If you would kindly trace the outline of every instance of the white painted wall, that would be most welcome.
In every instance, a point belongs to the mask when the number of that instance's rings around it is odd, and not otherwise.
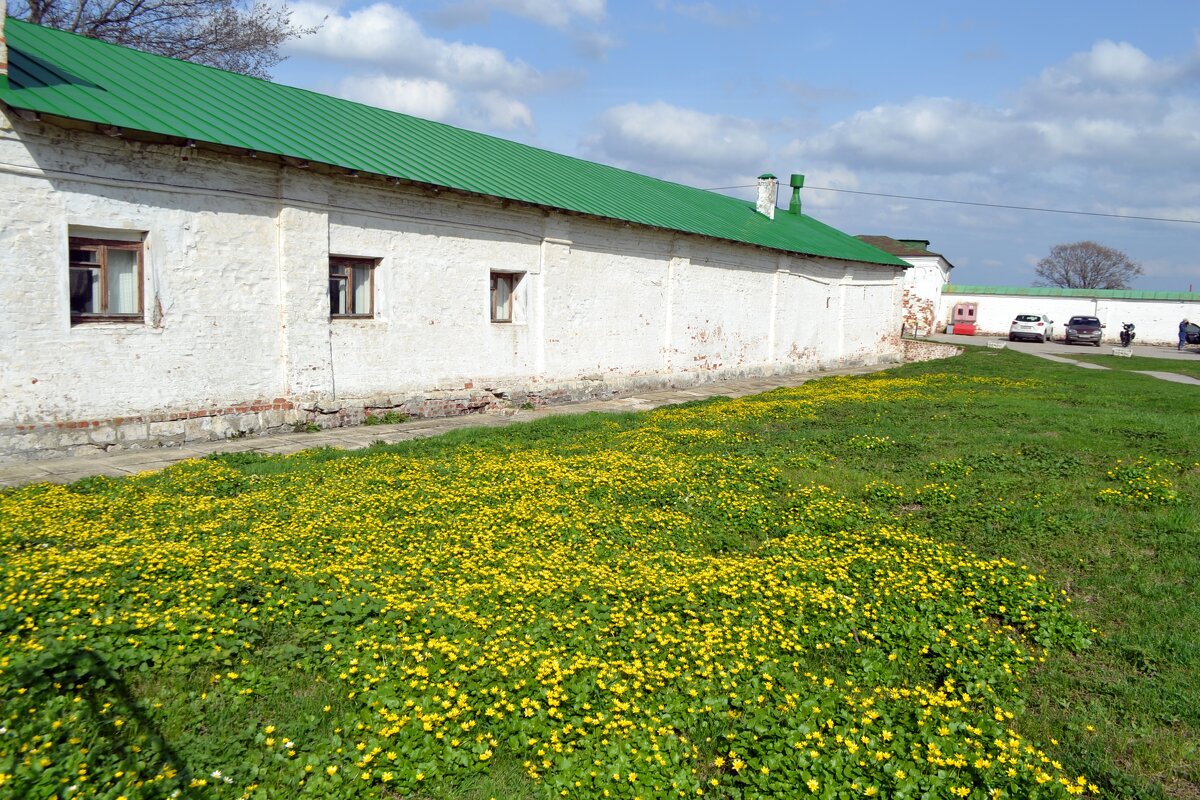
[[[1122,323],[1131,322],[1136,325],[1137,344],[1176,344],[1179,321],[1185,317],[1193,321],[1200,319],[1200,302],[1161,300],[1021,296],[1013,295],[943,294],[939,306],[940,330],[944,331],[951,318],[954,305],[960,302],[977,302],[977,329],[981,335],[1007,336],[1010,325],[1018,313],[1047,314],[1054,322],[1055,339],[1063,338],[1066,323],[1072,315],[1097,316],[1105,326],[1105,341],[1118,342]]]
[[[898,256],[913,266],[905,272],[903,283],[902,305],[903,321],[909,335],[926,336],[935,332],[942,287],[948,282],[951,268],[948,262],[940,256]]]
[[[285,400],[311,412],[401,404],[409,399],[476,392],[534,392],[549,398],[609,393],[626,388],[899,360],[900,269],[794,257],[767,250],[362,178],[338,177],[248,158],[137,143],[0,117],[0,401],[0,453],[151,441],[158,435],[205,439],[270,425],[243,413],[232,427],[214,419],[151,423],[147,433],[127,434],[115,419]],[[84,228],[145,234],[144,323],[69,324],[67,236]],[[328,259],[331,254],[377,258],[374,319],[329,319]],[[490,270],[522,272],[513,324],[491,323],[487,288]],[[92,424],[84,433],[47,427],[62,422]],[[300,410],[271,417],[270,426],[302,418]]]

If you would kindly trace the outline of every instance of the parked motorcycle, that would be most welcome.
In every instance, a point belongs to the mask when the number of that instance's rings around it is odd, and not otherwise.
[[[1122,347],[1129,347],[1135,337],[1134,330],[1136,326],[1132,323],[1123,323],[1121,332],[1120,333],[1120,339]]]

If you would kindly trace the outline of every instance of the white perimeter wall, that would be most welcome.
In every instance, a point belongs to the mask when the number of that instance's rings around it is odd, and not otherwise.
[[[244,157],[136,143],[0,117],[0,431],[64,420],[94,420],[285,399],[325,410],[345,405],[388,404],[423,393],[467,390],[592,392],[649,384],[686,383],[717,377],[807,370],[899,360],[900,269],[786,256],[775,252],[497,202],[392,185],[371,179],[330,176]],[[115,231],[145,233],[144,323],[69,324],[68,236],[73,232]],[[374,319],[330,320],[328,312],[328,259],[331,254],[377,258]],[[513,324],[490,323],[487,290],[492,269],[522,273]]]
[[[1185,317],[1195,322],[1200,315],[1200,303],[1194,302],[1158,300],[1137,300],[1073,297],[1050,297],[997,295],[942,294],[939,308],[940,332],[951,320],[954,306],[961,302],[977,303],[977,327],[980,334],[1007,336],[1011,324],[1017,314],[1047,314],[1054,322],[1054,337],[1060,340],[1065,334],[1065,326],[1071,316],[1085,315],[1098,317],[1105,326],[1105,341],[1118,342],[1122,323],[1133,322],[1138,344],[1176,344],[1179,322]]]

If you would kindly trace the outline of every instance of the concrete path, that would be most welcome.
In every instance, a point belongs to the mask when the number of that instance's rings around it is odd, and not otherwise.
[[[472,427],[498,427],[558,414],[639,411],[718,396],[735,398],[765,392],[776,388],[798,386],[811,380],[836,375],[858,375],[890,368],[896,364],[884,364],[879,366],[749,379],[717,381],[685,388],[646,392],[610,400],[555,405],[536,409],[412,421],[396,425],[361,426],[331,429],[313,433],[290,433],[240,439],[189,443],[181,447],[105,452],[0,465],[0,488],[39,482],[66,483],[96,475],[117,477],[158,470],[183,460],[204,457],[214,453],[251,451],[272,454],[287,454],[320,447],[333,447],[351,450],[367,447],[378,441],[390,443],[436,436],[451,430]]]
[[[1139,374],[1145,375],[1168,381],[1179,383],[1195,385],[1200,385],[1200,379],[1177,373],[1154,371],[1135,371]]]
[[[1078,351],[1080,355],[1111,354],[1119,348],[1111,344],[1103,345],[1099,348],[1066,344],[1060,341],[1040,343],[1032,342],[1008,342],[1005,337],[942,335],[927,336],[928,340],[959,345],[972,344],[977,346],[998,345],[1048,360],[1094,370],[1109,370],[1106,366],[1070,358],[1072,351]],[[1130,348],[1132,355],[1167,360],[1180,360],[1193,361],[1200,360],[1200,348],[1191,346],[1178,351],[1174,345],[1135,345]],[[1136,370],[1132,372],[1167,381],[1191,385],[1200,385],[1200,379],[1177,373],[1162,371],[1144,371]]]
[[[1108,355],[1118,346],[1118,342],[1104,342],[1100,348],[1084,345],[1069,345],[1060,339],[1042,343],[1025,341],[1009,342],[1006,336],[972,336],[937,334],[927,337],[922,337],[926,340],[961,345],[986,346],[990,343],[1003,344],[1005,348],[1044,357],[1052,355],[1061,357],[1049,359],[1060,361],[1065,357],[1068,361],[1072,355]],[[1190,346],[1178,351],[1175,344],[1155,345],[1135,344],[1131,347],[1132,355],[1169,360],[1200,361],[1200,347]]]
[[[1031,354],[1046,360],[1078,366],[1085,369],[1104,370],[1108,370],[1108,367],[1096,363],[1076,361],[1072,359],[1046,353],[1040,353],[1036,352]]]

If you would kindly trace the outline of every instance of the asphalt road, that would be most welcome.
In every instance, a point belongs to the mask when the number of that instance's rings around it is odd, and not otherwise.
[[[1008,342],[1006,334],[997,336],[979,335],[975,336],[936,334],[925,338],[934,341],[965,345],[985,346],[990,342],[1002,342],[1007,347],[1018,351],[1036,354],[1046,354],[1067,357],[1074,355],[1103,354],[1107,355],[1112,354],[1112,348],[1119,348],[1119,341],[1115,340],[1103,342],[1100,347],[1078,344],[1068,345],[1061,339],[1041,343],[1029,341]],[[1174,360],[1200,360],[1200,346],[1190,345],[1178,352],[1174,344],[1167,345],[1161,344],[1141,345],[1135,340],[1132,349],[1133,355]]]

